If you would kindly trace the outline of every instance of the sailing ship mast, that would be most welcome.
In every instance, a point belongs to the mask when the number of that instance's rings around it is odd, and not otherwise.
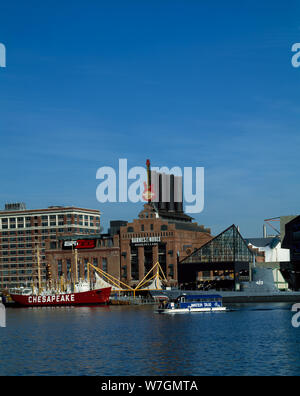
[[[42,289],[41,280],[41,269],[40,254],[40,250],[39,245],[37,242],[36,249],[36,253],[37,265],[37,269],[38,275],[37,273],[38,281],[38,285],[37,290],[38,288],[38,293],[39,295]]]
[[[75,263],[74,274],[74,280],[75,280],[74,284],[78,283],[78,252],[76,248],[74,250],[74,259]]]

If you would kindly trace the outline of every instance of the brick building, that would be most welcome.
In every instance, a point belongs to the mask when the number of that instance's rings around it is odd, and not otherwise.
[[[46,251],[46,260],[49,264],[51,269],[51,276],[52,280],[57,281],[63,276],[64,280],[74,280],[74,274],[78,275],[76,280],[82,279],[86,279],[87,275],[87,262],[119,279],[120,275],[120,258],[119,235],[112,236],[108,234],[94,234],[89,236],[76,235],[60,237],[56,247],[48,245]],[[77,268],[75,267],[77,260]]]
[[[0,211],[0,289],[11,288],[29,285],[37,278],[37,257],[39,252],[41,278],[42,282],[46,282],[46,245],[54,249],[57,245],[60,237],[76,235],[86,236],[100,232],[100,212],[97,210],[93,210],[81,208],[54,206],[44,209],[27,210],[24,204],[5,204],[5,210]]]
[[[39,256],[41,281],[44,285],[48,279],[47,265],[49,266],[52,280],[57,281],[63,275],[66,280],[70,277],[74,277],[75,269],[78,277],[84,279],[86,275],[88,262],[132,286],[138,283],[158,260],[171,286],[177,284],[178,274],[177,263],[212,238],[210,230],[192,222],[192,218],[183,213],[181,209],[171,210],[151,202],[144,205],[143,209],[131,224],[124,221],[112,221],[109,234],[100,234],[100,211],[73,207],[54,206],[44,209],[27,210],[24,204],[14,204],[6,205],[5,210],[0,212],[0,289],[28,286],[37,281],[38,275],[37,257]],[[89,241],[93,243],[87,245],[83,244],[77,251],[77,268],[74,249],[67,248],[71,241]]]
[[[46,261],[51,265],[52,279],[58,279],[62,274],[65,280],[74,279],[74,273],[77,272],[79,278],[85,279],[87,272],[87,266],[88,262],[127,284],[134,287],[143,278],[158,260],[168,280],[170,285],[177,285],[178,275],[177,263],[207,242],[212,239],[209,229],[192,222],[191,218],[183,213],[162,211],[158,210],[153,203],[143,205],[143,209],[132,223],[124,221],[111,221],[110,234],[98,234],[86,236],[76,235],[60,237],[56,245],[48,243],[46,251]],[[75,250],[77,250],[77,269],[76,265]]]
[[[158,260],[171,286],[177,284],[178,276],[177,263],[196,249],[212,239],[210,229],[205,229],[204,227],[192,222],[192,218],[180,211],[175,211],[161,210],[158,206],[151,202],[144,205],[144,209],[139,214],[138,218],[124,226],[120,226],[121,280],[131,286],[137,284],[144,277]]]

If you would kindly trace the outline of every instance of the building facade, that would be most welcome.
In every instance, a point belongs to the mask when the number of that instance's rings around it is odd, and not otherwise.
[[[31,285],[37,276],[39,261],[40,273],[42,282],[46,281],[47,274],[46,267],[46,245],[54,249],[57,245],[60,237],[64,236],[79,235],[84,236],[100,232],[100,212],[97,210],[93,210],[81,208],[54,206],[44,209],[27,210],[24,204],[7,204],[4,211],[0,211],[0,289],[6,289],[23,286]]]
[[[120,227],[120,252],[121,280],[131,286],[138,284],[158,261],[168,281],[169,285],[176,285],[178,281],[178,271],[177,264],[178,262],[211,239],[210,229],[205,229],[204,227],[192,222],[190,217],[180,212],[172,211],[161,211],[152,203],[144,204],[144,208],[139,214],[138,219],[133,220],[133,222]]]
[[[119,239],[118,235],[112,236],[108,234],[95,234],[88,236],[77,235],[60,237],[55,248],[48,243],[46,251],[46,260],[50,267],[50,279],[53,286],[62,279],[65,283],[72,282],[76,282],[87,279],[88,267],[89,263],[107,273],[118,279],[120,278],[120,256]],[[95,280],[94,270],[90,267],[90,278]]]
[[[211,239],[210,230],[191,222],[189,217],[185,215],[179,216],[174,213],[172,218],[161,217],[159,213],[152,204],[145,204],[137,219],[130,223],[123,221],[110,221],[110,234],[103,234],[84,236],[79,235],[61,236],[55,246],[48,241],[46,251],[46,260],[51,267],[51,278],[56,281],[62,277],[67,282],[86,278],[88,263],[132,287],[136,286],[158,261],[170,286],[178,284],[178,262]]]

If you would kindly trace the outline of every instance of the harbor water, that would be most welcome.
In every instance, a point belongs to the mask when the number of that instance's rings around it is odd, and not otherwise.
[[[16,375],[46,375],[127,376],[131,375],[162,376],[241,375],[300,375],[300,328],[293,327],[291,323],[292,317],[295,313],[291,311],[291,304],[281,304],[249,304],[232,306],[233,311],[224,313],[202,313],[167,315],[154,313],[155,306],[52,307],[34,308],[7,308],[6,328],[0,328],[0,376]]]

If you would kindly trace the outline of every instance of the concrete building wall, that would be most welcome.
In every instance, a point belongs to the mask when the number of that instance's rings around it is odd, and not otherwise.
[[[275,248],[271,248],[268,246],[263,248],[259,248],[259,250],[264,252],[265,254],[265,261],[268,262],[289,262],[290,260],[290,253],[289,249],[285,249],[281,248],[281,243],[279,243]]]

